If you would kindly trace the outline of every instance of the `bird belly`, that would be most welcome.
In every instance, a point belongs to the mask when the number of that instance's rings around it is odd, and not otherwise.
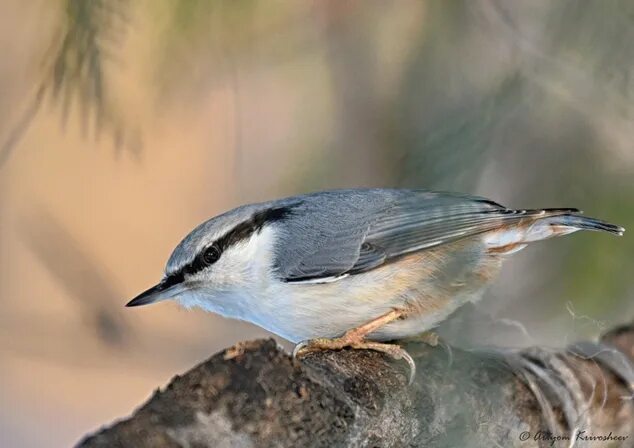
[[[282,283],[271,288],[268,295],[274,303],[269,312],[264,311],[260,316],[267,316],[266,321],[258,324],[293,342],[322,337],[330,338],[340,336],[347,331],[374,319],[394,309],[403,309],[407,316],[383,327],[370,335],[370,339],[379,340],[395,339],[418,334],[433,328],[464,303],[478,299],[483,290],[498,271],[501,263],[501,257],[486,253],[482,246],[471,241],[463,241],[405,256],[370,271],[350,276],[331,283],[298,284]]]

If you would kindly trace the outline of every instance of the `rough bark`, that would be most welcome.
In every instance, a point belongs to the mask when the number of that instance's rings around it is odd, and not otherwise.
[[[87,437],[78,444],[82,447],[249,447],[272,446],[334,447],[339,446],[389,447],[501,447],[570,446],[570,441],[554,441],[548,437],[577,439],[575,446],[634,447],[634,324],[616,329],[603,336],[599,343],[584,343],[559,351],[533,348],[521,351],[499,350],[468,351],[408,343],[407,348],[417,362],[417,373],[414,383],[408,387],[406,365],[374,352],[349,350],[311,354],[297,364],[272,340],[246,342],[227,349],[180,376],[175,377],[165,389],[157,392],[130,417]],[[590,436],[607,436],[609,440],[589,442],[583,439]]]

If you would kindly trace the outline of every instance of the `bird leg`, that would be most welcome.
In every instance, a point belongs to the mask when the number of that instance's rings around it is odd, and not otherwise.
[[[292,355],[294,359],[302,357],[311,352],[326,350],[340,350],[344,348],[361,349],[366,349],[384,353],[395,359],[404,359],[410,367],[409,384],[411,384],[415,375],[415,363],[411,356],[400,345],[376,342],[367,340],[366,337],[371,333],[385,325],[395,320],[405,316],[405,311],[394,309],[374,319],[347,331],[341,337],[335,338],[319,338],[301,342],[294,348]]]

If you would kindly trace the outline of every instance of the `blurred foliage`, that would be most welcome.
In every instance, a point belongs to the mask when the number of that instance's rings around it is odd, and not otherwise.
[[[154,55],[156,91],[162,97],[168,96],[172,93],[197,92],[201,86],[208,86],[209,82],[227,75],[234,76],[238,64],[244,66],[255,57],[265,59],[271,64],[296,57],[299,50],[292,39],[288,39],[287,33],[298,26],[305,17],[297,17],[296,6],[285,2],[276,2],[274,8],[266,2],[251,0],[163,0],[151,3],[148,11],[159,25]]]
[[[61,105],[61,111],[64,121],[68,118],[73,100],[77,103],[84,133],[88,130],[89,120],[93,121],[97,131],[104,125],[109,126],[115,132],[117,143],[121,140],[122,127],[110,101],[106,78],[106,65],[113,60],[123,38],[129,19],[128,14],[129,0],[65,0],[65,13],[60,35],[56,41],[60,43],[58,48],[50,54],[52,62],[46,65],[53,68],[46,75],[41,88],[50,92],[53,102]]]
[[[506,80],[474,104],[448,111],[445,115],[439,114],[423,126],[417,125],[415,119],[407,135],[409,141],[401,142],[403,154],[398,171],[404,178],[404,186],[414,187],[421,184],[422,180],[433,188],[442,190],[473,191],[482,172],[489,160],[488,152],[494,149],[493,140],[521,99],[523,80],[517,75]]]
[[[589,74],[602,83],[595,86],[602,90],[615,89],[619,96],[632,97],[634,86],[632,82],[632,70],[634,66],[634,46],[630,45],[634,38],[634,3],[628,0],[610,0],[599,2],[582,2],[578,0],[567,0],[552,4],[552,11],[547,25],[550,46],[557,51],[556,57],[564,63],[569,62],[583,69],[587,69]]]
[[[130,19],[128,18],[129,0],[60,0],[60,8],[63,12],[61,22],[42,63],[43,70],[40,83],[35,86],[33,97],[0,149],[0,166],[7,161],[12,150],[37,114],[47,97],[60,112],[62,123],[66,122],[73,107],[77,107],[77,115],[81,121],[83,134],[88,135],[91,125],[94,129],[94,135],[98,136],[103,128],[107,128],[112,134],[116,148],[122,148],[124,136],[124,126],[112,100],[107,79],[108,75],[107,67],[116,57]]]
[[[42,209],[35,215],[31,216],[25,222],[23,228],[25,240],[43,265],[66,291],[73,301],[74,309],[81,314],[90,333],[98,337],[103,344],[113,348],[124,348],[130,341],[132,330],[124,318],[121,307],[112,307],[111,304],[119,301],[122,294],[117,289],[111,275],[97,259],[85,249],[83,245],[49,212]]]

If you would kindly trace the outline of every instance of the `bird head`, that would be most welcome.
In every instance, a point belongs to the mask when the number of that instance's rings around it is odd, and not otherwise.
[[[185,307],[199,306],[208,310],[235,317],[240,312],[234,308],[240,307],[240,301],[234,296],[249,294],[249,290],[270,275],[274,234],[273,224],[282,220],[291,212],[289,207],[276,207],[265,204],[256,204],[238,208],[204,222],[188,234],[176,247],[168,260],[162,280],[127,303],[129,307],[145,305],[168,299],[176,299]]]

